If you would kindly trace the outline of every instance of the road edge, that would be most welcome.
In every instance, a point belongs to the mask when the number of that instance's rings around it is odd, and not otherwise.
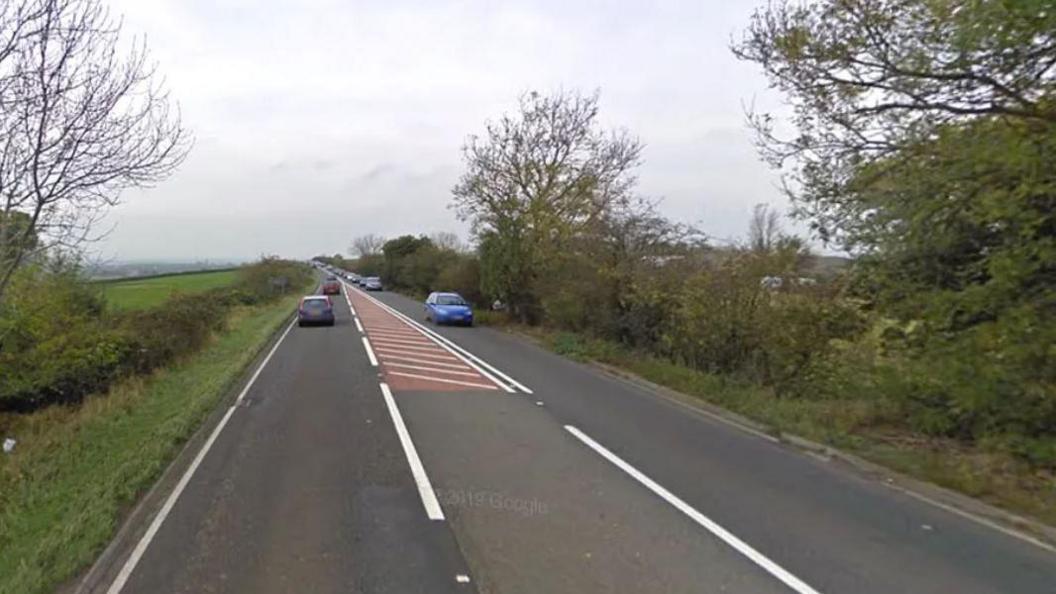
[[[859,476],[873,480],[889,488],[1039,547],[1056,554],[1056,528],[1036,520],[1008,511],[972,497],[902,473],[831,446],[771,427],[695,397],[655,383],[629,371],[602,362],[590,361],[586,365],[608,376],[653,393],[657,396],[693,410],[741,431],[769,439],[828,461],[836,461]]]
[[[554,352],[533,336],[509,327],[492,326],[491,329],[531,344],[574,364],[578,364],[613,379],[624,382],[693,413],[724,424],[745,433],[792,448],[827,462],[836,461],[843,468],[861,478],[874,481],[890,489],[1040,548],[1056,555],[1056,527],[1001,508],[959,492],[911,476],[828,445],[793,434],[749,418],[702,399],[653,382],[622,368],[593,360],[579,361]]]
[[[223,389],[223,394],[211,411],[187,440],[153,485],[128,509],[119,521],[117,530],[108,544],[89,567],[56,589],[57,594],[92,594],[105,591],[113,577],[119,572],[124,561],[134,548],[205,442],[231,406],[235,404],[239,394],[281,337],[293,319],[292,315],[282,318],[265,341],[261,342],[253,358],[243,368],[236,379]]]

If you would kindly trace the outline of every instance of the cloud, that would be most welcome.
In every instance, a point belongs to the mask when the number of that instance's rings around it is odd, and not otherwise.
[[[742,233],[753,203],[785,204],[772,173],[757,159],[743,124],[743,105],[754,98],[763,108],[777,103],[754,68],[736,61],[726,47],[731,34],[747,22],[751,3],[704,0],[695,3],[525,2],[392,0],[384,2],[245,0],[112,0],[114,11],[125,15],[125,32],[143,34],[198,143],[178,174],[154,188],[127,193],[109,219],[118,225],[102,248],[117,257],[248,257],[275,252],[300,257],[343,249],[354,234],[467,230],[448,208],[450,190],[461,171],[460,148],[468,135],[483,131],[484,122],[514,108],[519,94],[527,89],[600,88],[603,124],[628,128],[647,144],[640,179],[643,193],[663,197],[664,214],[683,221],[703,221],[708,232],[725,237]]]

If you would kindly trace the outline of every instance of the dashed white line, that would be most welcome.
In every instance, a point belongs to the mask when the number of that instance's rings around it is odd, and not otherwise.
[[[498,389],[493,385],[468,382],[458,380],[446,379],[423,375],[392,371],[388,371],[389,375],[405,377],[452,384],[461,385],[485,389],[494,390]]]
[[[364,330],[357,316],[353,318],[356,327],[357,329],[360,333],[364,333]]]
[[[819,594],[817,591],[795,576],[707,517],[597,442],[572,425],[565,425],[565,429],[582,442],[690,518],[793,590],[799,594]]]
[[[221,419],[165,501],[162,507],[152,521],[147,530],[138,542],[113,582],[107,590],[107,594],[119,594],[158,531],[203,460],[237,408],[238,403],[242,401],[293,326],[295,319],[293,319],[260,364],[236,399],[236,404],[230,407]]]
[[[409,433],[405,425],[397,405],[387,384],[381,382],[380,387],[382,394],[408,461],[424,507],[430,520],[444,520],[444,515]]]
[[[382,363],[388,367],[395,367],[440,373],[452,374],[473,377],[481,377],[476,372],[466,372],[434,367],[427,367],[423,366],[392,362],[388,361],[383,358]]]
[[[367,337],[362,337],[362,341],[370,362],[372,366],[377,367],[378,365],[378,361]]]

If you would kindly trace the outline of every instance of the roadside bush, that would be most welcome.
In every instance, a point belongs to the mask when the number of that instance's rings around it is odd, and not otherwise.
[[[29,411],[51,404],[77,402],[92,393],[101,392],[121,375],[149,372],[201,348],[215,331],[221,330],[231,307],[261,303],[303,288],[312,280],[306,265],[267,257],[240,270],[237,285],[196,294],[177,294],[152,309],[133,311],[109,311],[98,287],[84,280],[76,266],[34,266],[19,271],[0,309],[0,410]]]

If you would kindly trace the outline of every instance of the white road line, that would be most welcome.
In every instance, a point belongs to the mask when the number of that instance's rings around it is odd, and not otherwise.
[[[388,371],[389,375],[419,379],[438,382],[482,388],[483,389],[496,390],[497,388],[493,385],[487,384],[483,384],[440,378],[429,376],[392,371]]]
[[[357,316],[353,318],[356,327],[357,329],[360,333],[364,333],[364,330]]]
[[[387,384],[381,383],[380,388],[397,433],[412,471],[412,475],[417,486],[423,505],[430,520],[444,520],[444,515],[412,440],[403,420],[394,398]]]
[[[412,330],[394,330],[384,327],[372,326],[370,331],[375,333],[392,335],[395,337],[407,337],[420,338],[422,333]]]
[[[450,341],[428,329],[395,309],[368,295],[362,295],[404,322],[411,328],[419,332],[478,371],[485,377],[499,386],[505,391],[511,393],[515,392],[514,385],[526,393],[531,394],[531,390],[489,364]],[[508,384],[499,379],[496,375],[503,377],[510,383]]]
[[[375,350],[380,354],[382,353],[400,355],[412,355],[416,357],[422,357],[428,359],[435,359],[443,361],[449,361],[456,362],[461,360],[443,353],[435,355],[423,353],[412,352],[408,352],[393,348],[378,346]]]
[[[436,350],[440,349],[435,345],[436,344],[426,340],[419,335],[416,340],[414,340],[399,338],[399,339],[384,335],[378,335],[374,333],[369,333],[375,341],[383,341],[398,345],[417,346],[427,346]]]
[[[460,364],[455,364],[445,363],[438,361],[426,360],[419,358],[409,357],[396,355],[382,354],[380,349],[376,349],[378,353],[379,360],[384,363],[387,362],[391,359],[404,361],[408,361],[416,363],[424,363],[430,365],[440,366],[450,368],[464,370],[470,370],[473,368]],[[457,359],[448,357],[444,360],[457,361]]]
[[[378,367],[378,362],[376,358],[368,338],[364,336],[362,337],[362,341],[370,362],[372,366]]]
[[[417,346],[395,343],[381,339],[374,338],[373,340],[380,346],[384,346],[393,349],[397,349],[401,351],[433,353],[442,353],[445,351],[433,345],[425,346]],[[429,343],[420,343],[424,345]]]
[[[230,407],[214,429],[156,515],[124,564],[115,579],[107,590],[107,594],[116,594],[120,593],[166,518],[221,432],[237,408],[237,404],[244,398],[293,326],[295,320],[293,320],[267,354],[236,399],[236,404]]]
[[[760,553],[749,545],[701,513],[578,429],[570,425],[564,425],[565,429],[589,447],[622,470],[717,537],[799,594],[820,594],[816,590]]]
[[[512,386],[527,394],[533,393],[528,387],[506,374],[498,370],[487,361],[460,347],[446,337],[430,330],[410,317],[369,295],[363,295],[375,303],[379,307],[406,322],[411,327],[435,341],[437,345],[443,347],[464,360],[490,379],[495,380],[496,375],[505,379],[507,384],[496,380],[496,384],[503,387],[508,392],[513,392]]]
[[[382,361],[386,367],[395,367],[442,373],[459,375],[471,377],[481,377],[476,372],[466,372],[433,367],[429,367],[407,364],[390,362],[383,359]]]

